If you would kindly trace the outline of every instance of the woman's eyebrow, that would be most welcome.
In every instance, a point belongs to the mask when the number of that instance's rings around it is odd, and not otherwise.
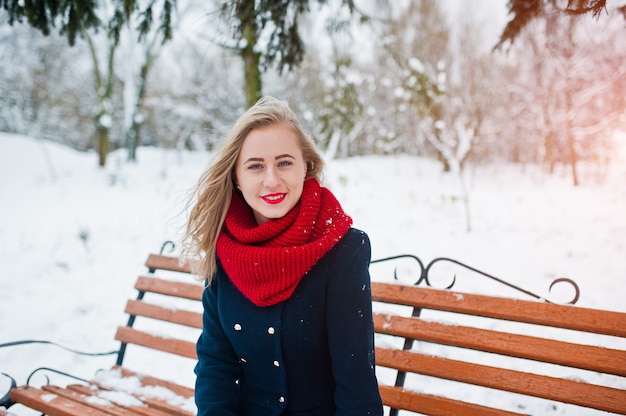
[[[275,157],[275,160],[281,159],[282,158],[286,158],[284,157],[295,159],[295,157],[289,154],[281,154],[283,155],[279,155]]]
[[[259,157],[251,157],[249,158],[243,162],[244,164],[250,162],[262,162],[266,159]]]
[[[266,160],[262,157],[251,157],[249,158],[243,162],[245,164],[251,162],[263,162]],[[282,155],[277,155],[274,160],[278,160],[284,158],[288,158],[295,159],[295,157],[289,154],[280,154]]]

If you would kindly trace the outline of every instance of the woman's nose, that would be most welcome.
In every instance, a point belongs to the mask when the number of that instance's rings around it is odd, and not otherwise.
[[[277,185],[279,181],[278,179],[277,172],[272,168],[268,168],[265,173],[264,178],[264,186],[269,188],[273,187]]]

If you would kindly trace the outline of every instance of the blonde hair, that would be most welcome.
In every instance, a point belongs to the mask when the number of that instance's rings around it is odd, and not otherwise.
[[[264,96],[238,119],[225,138],[221,148],[217,153],[214,162],[200,177],[188,205],[191,209],[183,240],[181,259],[190,264],[194,273],[199,280],[205,280],[210,283],[217,270],[216,244],[228,210],[235,187],[235,167],[244,139],[254,129],[279,124],[283,124],[291,128],[297,136],[307,168],[306,179],[314,178],[321,182],[324,163],[312,139],[304,133],[297,118],[287,104],[273,97]]]

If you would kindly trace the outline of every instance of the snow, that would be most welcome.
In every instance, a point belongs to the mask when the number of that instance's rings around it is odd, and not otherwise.
[[[146,272],[143,263],[148,253],[158,251],[165,240],[178,240],[184,220],[184,204],[195,182],[210,160],[208,153],[148,148],[139,148],[136,163],[126,163],[126,151],[112,152],[104,169],[98,167],[95,153],[81,153],[53,143],[0,133],[0,295],[0,344],[21,340],[50,340],[81,351],[96,352],[116,350],[115,329],[128,319],[123,311],[126,300],[136,295],[133,285],[138,274]],[[506,280],[549,299],[567,299],[571,293],[559,283],[549,292],[550,283],[561,276],[573,279],[580,286],[581,296],[577,305],[626,312],[622,282],[626,250],[626,164],[615,161],[609,166],[581,166],[582,185],[574,188],[567,167],[551,176],[534,166],[493,166],[468,169],[469,202],[471,207],[472,233],[465,232],[465,214],[458,176],[442,173],[437,162],[407,156],[365,157],[330,161],[325,180],[354,220],[354,225],[368,233],[372,243],[373,259],[407,252],[419,256],[425,264],[436,257],[450,257]],[[22,385],[34,369],[43,366],[64,370],[79,377],[93,378],[98,370],[112,367],[114,356],[93,357],[77,356],[56,346],[35,344],[0,348],[0,372],[11,375]],[[486,278],[443,266],[430,278],[434,286],[445,286],[456,277],[455,291],[489,293],[525,297]],[[151,363],[154,373],[162,372],[178,383],[193,386],[193,363],[183,365],[162,361]],[[399,268],[399,274],[407,283],[416,280],[413,264]],[[371,268],[373,280],[385,280],[390,277]],[[10,410],[19,415],[34,414],[16,406]],[[0,376],[1,397],[9,383]],[[493,403],[501,403],[501,397],[485,397]],[[43,382],[42,375],[34,375],[31,382]],[[124,364],[133,370],[132,355]],[[544,414],[577,414],[548,412]]]
[[[50,402],[57,398],[58,396],[54,394],[46,394],[41,396],[42,400],[46,402]]]

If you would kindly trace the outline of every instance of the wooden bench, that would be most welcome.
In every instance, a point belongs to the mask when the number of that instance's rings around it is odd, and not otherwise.
[[[530,300],[519,300],[383,282],[373,275],[374,322],[376,333],[376,361],[381,393],[387,414],[464,415],[505,415],[557,413],[562,414],[588,414],[594,409],[615,414],[626,415],[626,314]],[[137,279],[135,286],[139,294],[137,299],[128,300],[125,311],[130,315],[127,325],[119,327],[114,338],[122,343],[116,365],[109,370],[100,372],[88,381],[63,386],[50,384],[38,387],[27,384],[10,390],[12,401],[51,416],[126,415],[194,415],[193,389],[123,367],[127,346],[142,350],[141,354],[165,352],[164,358],[154,358],[155,364],[175,355],[195,360],[195,342],[201,329],[201,295],[204,287],[191,279],[186,268],[179,266],[177,258],[150,254],[146,263],[150,273]],[[141,322],[161,325],[166,322],[173,327],[166,332],[141,328]]]

